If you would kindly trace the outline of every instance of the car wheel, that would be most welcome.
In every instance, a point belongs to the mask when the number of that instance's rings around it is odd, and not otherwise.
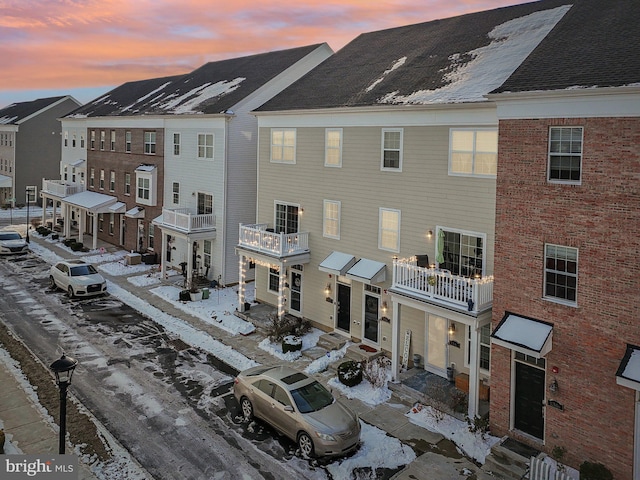
[[[248,421],[253,419],[253,407],[251,401],[247,398],[242,396],[240,404],[244,419]]]
[[[56,284],[54,279],[53,276],[50,276],[49,279],[50,288],[55,291],[56,289],[57,291],[57,284]]]
[[[69,286],[67,291],[69,298],[73,298],[74,296],[74,292],[72,287],[70,286]]]
[[[312,458],[314,455],[314,447],[313,442],[310,436],[305,432],[301,432],[298,436],[298,446],[303,456],[307,458]]]

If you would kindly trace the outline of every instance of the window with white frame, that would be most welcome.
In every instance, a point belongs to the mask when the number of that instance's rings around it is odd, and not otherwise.
[[[544,289],[544,298],[557,300],[563,303],[568,303],[574,305],[577,303],[578,254],[578,248],[549,244],[545,244]]]
[[[214,134],[198,134],[197,138],[198,144],[198,159],[213,159],[214,145]]]
[[[384,208],[379,208],[379,238],[378,247],[381,249],[395,252],[399,252],[400,248],[400,222],[401,214],[400,210],[396,210]]]
[[[85,148],[85,142],[84,135],[81,134],[80,137],[80,148]]]
[[[115,151],[116,145],[116,132],[115,130],[111,130],[110,135],[110,149],[111,151]]]
[[[550,127],[549,142],[548,180],[551,182],[579,184],[581,180],[582,146],[583,142],[583,127]]]
[[[497,129],[450,129],[449,175],[453,175],[487,177],[495,177],[497,170],[497,158],[498,136]]]
[[[296,163],[296,129],[281,129],[273,128],[271,131],[271,162],[278,163]]]
[[[95,185],[95,171],[94,167],[91,167],[90,170],[89,186],[93,188]]]
[[[127,153],[131,153],[132,137],[131,131],[126,131],[125,134],[125,152]]]
[[[340,201],[324,200],[323,209],[323,236],[329,238],[340,239],[340,217],[341,203]]]
[[[152,250],[153,250],[154,247],[155,227],[156,226],[151,223],[149,223],[148,230],[148,248]]]
[[[282,233],[289,234],[298,232],[298,226],[299,206],[290,204],[280,203],[275,203],[275,218],[274,225],[276,233]]]
[[[480,342],[478,347],[479,353],[479,362],[478,366],[481,371],[488,373],[490,369],[490,357],[491,347],[490,342],[491,324],[489,323],[480,328]],[[468,367],[471,362],[471,357],[472,327],[468,326],[467,329],[467,351],[466,366]]]
[[[64,165],[63,170],[63,177],[64,181],[67,181],[68,179],[68,166],[66,165]]]
[[[198,192],[197,197],[197,214],[213,214],[213,195],[200,192]]]
[[[382,146],[381,169],[391,171],[401,171],[402,167],[402,159],[403,153],[402,149],[403,141],[403,129],[382,129]]]
[[[208,270],[211,266],[212,246],[212,241],[210,240],[204,240],[203,243],[203,258],[204,266],[208,274]]]
[[[95,130],[92,130],[90,133],[90,149],[93,150],[95,149],[96,134]]]
[[[76,183],[76,168],[74,167],[72,167],[72,183]]]
[[[156,151],[156,131],[144,131],[144,153],[150,155],[155,155]]]
[[[126,195],[130,195],[131,193],[131,174],[129,173],[125,173],[124,190],[124,194]]]
[[[109,232],[108,230],[109,235],[114,235],[115,216],[115,214],[114,213],[110,213],[109,222]]]
[[[442,252],[443,261],[438,263],[440,268],[447,270],[456,275],[467,277],[484,276],[484,247],[486,240],[485,234],[454,229],[444,227],[438,229],[437,236],[437,243],[442,242]]]
[[[268,290],[271,292],[278,292],[279,290],[279,270],[275,268],[269,268],[268,279]]]
[[[146,177],[140,177],[140,175],[137,179],[137,198],[145,200],[150,200],[150,178]]]
[[[64,134],[64,147],[68,147],[68,139],[69,135],[68,131],[65,131]]]
[[[100,133],[100,150],[104,150],[105,149],[106,133],[103,129]]]
[[[179,182],[172,182],[172,203],[176,205],[179,204],[180,196],[180,186]]]
[[[325,131],[325,166],[330,167],[342,167],[342,142],[343,130],[340,128],[327,128]]]
[[[104,215],[103,213],[99,213],[98,216],[98,225],[99,231],[103,231],[104,223]]]
[[[73,133],[72,138],[72,147],[74,148],[76,147],[76,143],[77,137],[76,133]]]
[[[103,190],[105,186],[105,172],[102,168],[100,171],[99,186],[100,189]]]
[[[177,156],[180,155],[180,133],[173,133],[173,155]]]
[[[109,189],[112,193],[113,192],[115,191],[116,173],[115,171],[110,171],[110,185]]]

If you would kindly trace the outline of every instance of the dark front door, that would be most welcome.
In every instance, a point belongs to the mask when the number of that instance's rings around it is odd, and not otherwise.
[[[347,332],[350,332],[350,310],[351,286],[338,283],[337,285],[338,291],[337,318],[337,329]]]
[[[519,430],[542,440],[544,436],[544,412],[543,408],[545,380],[545,371],[541,369],[522,363],[516,361],[515,366],[515,406],[514,427]]]

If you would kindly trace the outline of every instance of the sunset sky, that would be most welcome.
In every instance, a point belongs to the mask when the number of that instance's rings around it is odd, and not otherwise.
[[[185,73],[211,61],[325,42],[336,51],[362,33],[521,3],[526,0],[300,0],[294,1],[230,0],[0,0],[0,56],[3,65],[0,78],[0,108],[11,103],[68,94],[84,104],[123,82]]]

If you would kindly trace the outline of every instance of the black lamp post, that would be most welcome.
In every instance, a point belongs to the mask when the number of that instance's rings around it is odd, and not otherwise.
[[[78,362],[71,357],[67,357],[64,352],[60,359],[57,360],[52,363],[49,368],[54,372],[57,384],[60,390],[60,421],[59,444],[59,454],[65,454],[66,422],[66,404],[67,388],[71,383],[71,378]]]
[[[29,232],[29,213],[30,197],[29,192],[30,194],[30,189],[28,186],[25,191],[26,200],[27,206],[27,222],[26,237],[25,239],[27,243],[30,243]]]

